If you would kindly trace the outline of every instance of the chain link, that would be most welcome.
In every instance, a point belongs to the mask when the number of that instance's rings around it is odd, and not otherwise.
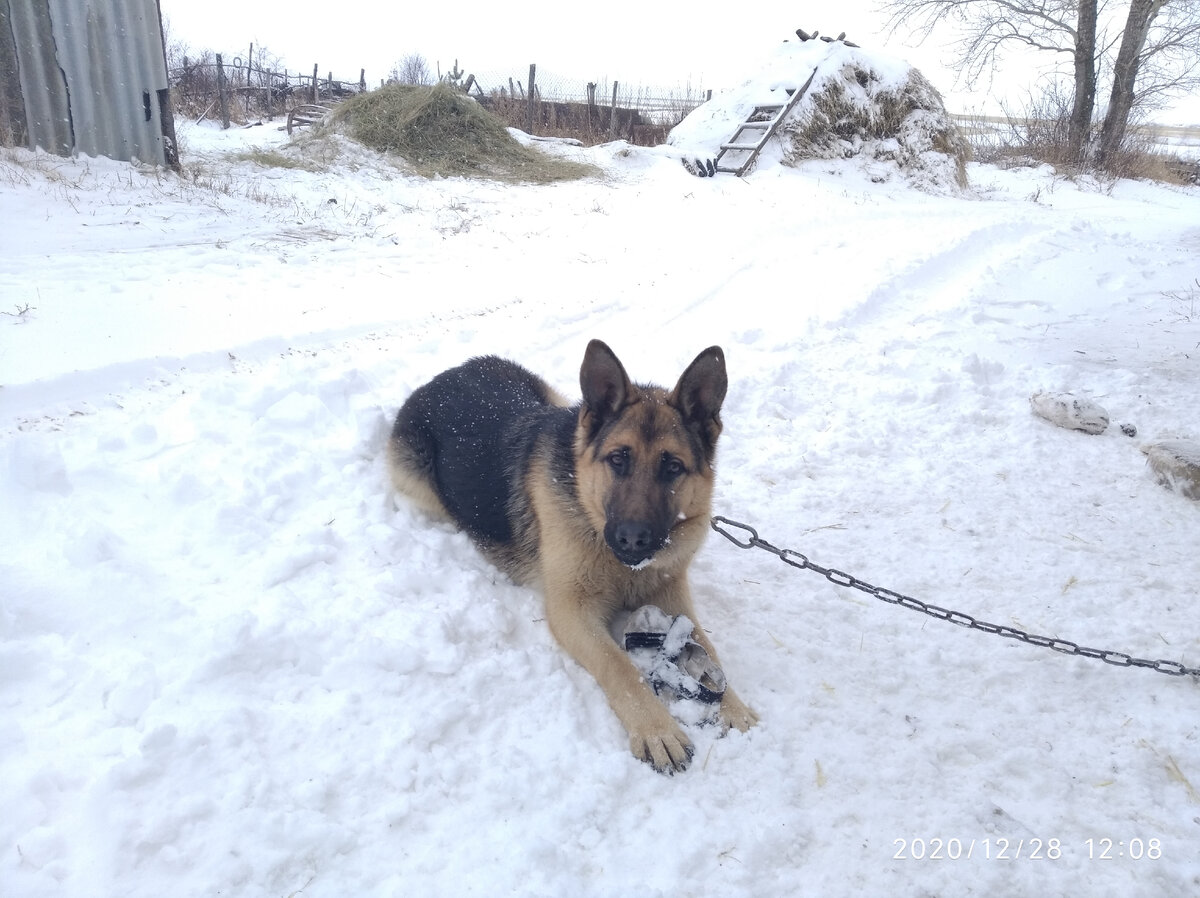
[[[760,538],[754,527],[716,515],[711,522],[712,528],[739,548],[765,550],[792,567],[812,571],[823,576],[834,585],[856,589],[889,604],[896,605],[960,626],[1046,648],[1065,654],[1095,659],[1114,666],[1144,668],[1172,676],[1189,675],[1200,679],[1200,668],[1192,668],[1170,660],[1151,660],[1135,657],[1123,652],[1091,648],[1063,639],[1032,634],[1014,627],[986,622],[965,613],[930,604],[894,591],[872,585],[846,572],[820,566],[798,551],[779,548]]]

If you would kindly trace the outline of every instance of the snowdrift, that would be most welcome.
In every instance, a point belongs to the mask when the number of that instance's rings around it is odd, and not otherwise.
[[[920,72],[902,60],[840,43],[811,40],[785,42],[765,56],[741,85],[718,94],[687,116],[671,133],[667,143],[689,156],[714,157],[756,106],[784,102],[813,75],[811,85],[759,157],[758,166],[774,164],[796,166],[808,160],[856,159],[874,182],[881,183],[899,175],[920,188],[940,192],[965,187],[969,145],[945,109],[940,93]]]

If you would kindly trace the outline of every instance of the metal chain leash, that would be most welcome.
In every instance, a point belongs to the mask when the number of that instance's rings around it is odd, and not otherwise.
[[[980,620],[968,614],[927,603],[891,590],[875,586],[845,572],[816,564],[803,554],[791,549],[781,549],[760,538],[752,526],[716,515],[711,521],[712,528],[739,548],[765,550],[792,567],[814,571],[835,585],[857,589],[886,603],[896,605],[967,628],[1054,650],[1064,654],[1096,659],[1115,666],[1145,668],[1172,676],[1189,675],[1200,679],[1200,668],[1192,668],[1174,661],[1137,658],[1123,652],[1091,648],[1063,639],[1032,634],[1016,628]]]

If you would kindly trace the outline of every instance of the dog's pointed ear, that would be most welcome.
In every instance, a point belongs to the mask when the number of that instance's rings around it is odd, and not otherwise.
[[[726,395],[728,382],[723,351],[719,346],[712,346],[700,353],[681,376],[670,397],[671,404],[679,410],[686,425],[695,426],[706,444],[710,457],[722,428],[720,410]]]
[[[583,400],[583,415],[587,416],[589,434],[594,435],[601,425],[621,411],[629,401],[634,389],[621,362],[604,342],[593,338],[588,344],[580,371],[580,381]]]

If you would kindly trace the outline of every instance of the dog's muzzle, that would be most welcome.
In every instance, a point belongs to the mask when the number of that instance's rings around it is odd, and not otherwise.
[[[628,521],[610,522],[605,526],[605,541],[619,561],[631,567],[635,567],[649,560],[661,549],[665,542],[665,536],[657,534],[652,526],[646,522]]]

